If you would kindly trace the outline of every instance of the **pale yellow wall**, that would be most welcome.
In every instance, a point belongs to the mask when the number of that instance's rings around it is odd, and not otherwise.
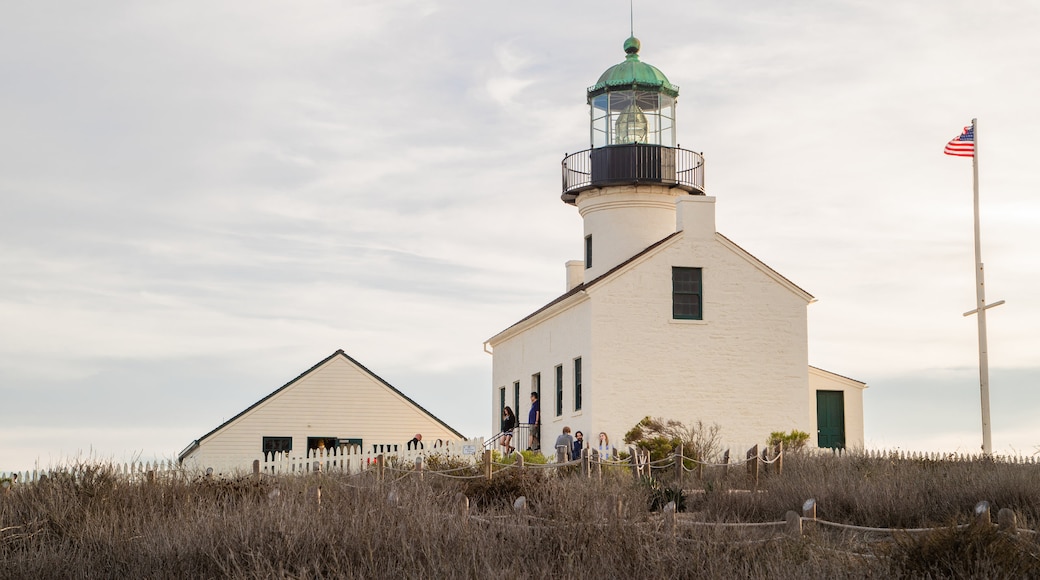
[[[341,355],[334,355],[325,363],[291,385],[202,441],[186,460],[184,464],[223,464],[230,460],[249,462],[262,456],[262,436],[293,436],[293,454],[304,456],[308,437],[362,438],[366,451],[374,444],[403,444],[420,432],[427,446],[437,439],[452,440],[459,439],[451,431]]]
[[[816,391],[840,391],[844,393],[844,411],[846,448],[853,449],[861,449],[865,446],[864,423],[863,392],[868,385],[815,367],[809,367],[809,402],[812,412],[810,434],[810,445],[817,446],[817,441]]]

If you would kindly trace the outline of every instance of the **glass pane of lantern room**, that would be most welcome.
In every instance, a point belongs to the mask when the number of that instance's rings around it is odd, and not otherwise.
[[[660,99],[660,133],[661,140],[659,144],[670,147],[675,147],[675,98],[661,94]]]
[[[632,91],[617,91],[606,94],[609,98],[609,118],[607,126],[608,136],[608,144],[612,145],[621,144],[617,131],[619,118],[633,101],[634,96]]]
[[[608,112],[609,94],[603,94],[593,98],[590,107],[590,113],[591,147],[595,148],[606,146],[609,142],[610,121]]]
[[[636,94],[636,99],[637,105],[644,114],[647,122],[647,134],[645,142],[651,144],[660,145],[660,129],[658,93],[654,92],[640,91]]]

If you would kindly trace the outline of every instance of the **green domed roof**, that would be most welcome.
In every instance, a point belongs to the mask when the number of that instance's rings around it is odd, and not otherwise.
[[[619,88],[636,88],[644,90],[655,90],[673,97],[678,96],[678,87],[671,84],[663,73],[654,66],[641,62],[638,57],[640,46],[639,40],[634,37],[629,37],[624,44],[624,49],[627,55],[624,61],[607,69],[599,78],[596,84],[588,89],[588,94],[590,98],[604,92]]]

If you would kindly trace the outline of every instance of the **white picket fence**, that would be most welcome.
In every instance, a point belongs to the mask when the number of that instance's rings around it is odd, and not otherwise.
[[[385,446],[396,450],[363,450],[359,447],[341,449],[336,451],[312,450],[305,454],[285,453],[274,453],[254,458],[232,457],[214,457],[186,461],[183,468],[196,473],[223,476],[246,474],[256,472],[273,475],[284,474],[302,474],[319,472],[330,473],[356,474],[372,468],[380,461],[402,465],[414,465],[416,458],[437,455],[463,462],[474,463],[480,462],[484,438],[475,439],[426,444],[423,449],[407,449],[405,444]]]
[[[465,463],[475,465],[481,463],[484,446],[484,438],[448,442],[437,446],[432,444],[421,450],[407,450],[404,445],[395,446],[397,451],[363,451],[355,449],[335,454],[324,452],[315,456],[284,454],[252,458],[219,458],[180,465],[174,460],[117,463],[113,462],[95,463],[85,462],[50,468],[0,473],[0,486],[38,482],[45,477],[71,476],[81,478],[104,469],[106,473],[131,481],[167,480],[176,478],[193,479],[201,477],[247,475],[257,469],[261,473],[276,475],[287,474],[330,473],[357,474],[376,467],[381,457],[384,467],[388,465],[404,468],[414,465],[416,458],[438,455],[451,459],[454,464]],[[986,459],[982,454],[905,451],[907,450],[839,450],[810,448],[806,450],[809,454],[876,459],[943,462],[968,462]],[[1034,465],[1040,463],[1038,455],[993,455],[988,460],[998,463]],[[744,462],[742,456],[735,455],[732,460],[733,464]],[[728,456],[725,464],[731,464]]]

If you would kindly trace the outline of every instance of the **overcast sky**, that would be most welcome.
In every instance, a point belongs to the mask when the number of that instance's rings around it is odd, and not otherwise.
[[[582,227],[576,209],[559,201],[561,157],[589,146],[585,89],[623,56],[630,6],[623,0],[300,2],[6,2],[0,35],[0,472],[77,459],[171,458],[194,440],[341,348],[462,433],[489,436],[490,362],[481,342],[564,291],[564,262],[582,256]],[[988,301],[1007,300],[988,315],[994,450],[1032,454],[1040,443],[1040,266],[1040,171],[1040,10],[1034,1],[710,1],[636,3],[634,28],[645,60],[679,86],[678,142],[705,155],[707,192],[717,197],[717,229],[819,299],[809,307],[810,364],[865,382],[867,446],[975,452],[981,444],[976,321],[961,315],[975,305],[971,160],[942,155],[943,145],[978,116],[983,247]]]

